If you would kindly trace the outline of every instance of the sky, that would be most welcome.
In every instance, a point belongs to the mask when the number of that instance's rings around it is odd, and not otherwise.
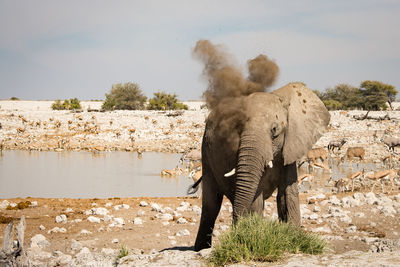
[[[202,75],[203,64],[193,57],[192,51],[198,40],[207,39],[213,43],[221,45],[234,56],[239,67],[246,74],[246,62],[260,54],[264,54],[273,59],[280,67],[279,77],[273,88],[278,88],[289,82],[298,81],[305,82],[310,89],[322,91],[341,83],[347,83],[358,87],[363,80],[376,80],[393,85],[400,92],[400,0],[303,0],[291,1],[255,0],[239,1],[233,0],[207,1],[176,0],[160,1],[147,0],[143,1],[74,1],[43,0],[31,1],[0,0],[0,99],[7,99],[14,96],[25,100],[51,100],[77,97],[81,100],[104,99],[114,83],[136,82],[146,96],[152,97],[153,93],[162,91],[178,95],[179,100],[200,100],[208,82]]]

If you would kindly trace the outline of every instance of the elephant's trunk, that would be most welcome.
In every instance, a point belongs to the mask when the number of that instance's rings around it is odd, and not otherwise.
[[[266,162],[270,162],[273,158],[272,149],[272,140],[266,140],[265,135],[259,134],[242,132],[241,141],[238,154],[238,161],[236,173],[236,186],[233,207],[233,218],[235,222],[239,216],[247,213],[250,209],[251,205],[255,199],[256,192],[263,173],[266,166]]]

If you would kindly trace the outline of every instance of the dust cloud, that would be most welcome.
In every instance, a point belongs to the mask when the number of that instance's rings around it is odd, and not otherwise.
[[[260,55],[253,59],[247,61],[248,71],[247,79],[234,62],[233,56],[226,52],[223,46],[213,44],[207,40],[199,40],[196,45],[193,51],[194,57],[202,61],[205,66],[203,72],[208,81],[208,86],[203,95],[207,106],[210,110],[212,115],[212,122],[214,126],[214,134],[226,141],[226,145],[235,151],[239,144],[239,137],[245,123],[248,119],[244,105],[244,97],[256,92],[263,92],[275,82],[279,73],[279,68],[276,63],[264,55]]]

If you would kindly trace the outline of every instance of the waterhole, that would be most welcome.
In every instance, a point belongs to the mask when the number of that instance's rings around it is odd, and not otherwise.
[[[106,152],[102,153],[80,152],[42,152],[16,151],[3,151],[0,157],[0,198],[27,197],[62,198],[97,198],[120,197],[162,197],[185,196],[188,186],[194,182],[185,175],[171,178],[163,178],[159,175],[162,169],[172,169],[179,164],[180,154],[158,153],[154,152],[144,153],[140,159],[136,153],[126,152]]]

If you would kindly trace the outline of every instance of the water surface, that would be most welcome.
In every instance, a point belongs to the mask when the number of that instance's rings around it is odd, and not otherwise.
[[[96,198],[119,197],[140,197],[144,196],[153,197],[184,196],[189,185],[194,182],[186,176],[174,178],[160,178],[161,169],[172,169],[178,164],[181,154],[156,153],[154,152],[144,153],[140,160],[136,153],[126,152],[106,152],[102,153],[82,152],[33,152],[16,150],[14,151],[4,151],[0,157],[0,198],[25,197],[66,198]]]

